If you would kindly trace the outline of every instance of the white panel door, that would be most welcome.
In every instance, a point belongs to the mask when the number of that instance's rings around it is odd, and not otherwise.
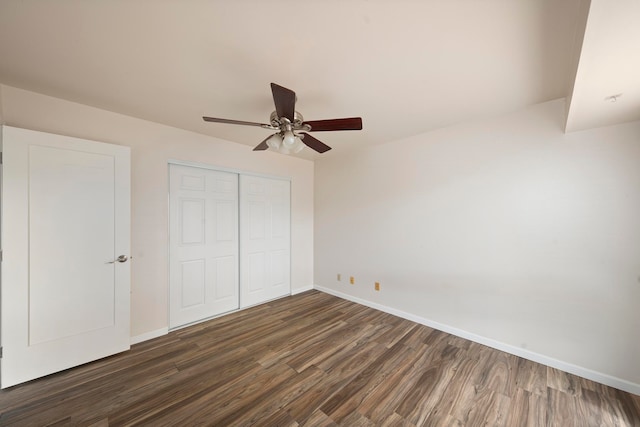
[[[170,328],[178,327],[239,308],[238,251],[238,174],[217,171],[201,168],[170,164]]]
[[[130,340],[130,263],[126,262],[130,248],[130,148],[4,126],[3,131],[2,227],[2,331],[1,384],[3,388],[104,357],[128,349]],[[113,262],[122,255],[121,262]]]
[[[241,306],[246,307],[291,294],[290,279],[290,181],[251,176],[240,175],[240,197],[241,271],[240,276]]]

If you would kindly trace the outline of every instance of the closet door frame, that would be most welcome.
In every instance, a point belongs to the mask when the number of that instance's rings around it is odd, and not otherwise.
[[[289,182],[289,190],[291,191],[292,183],[291,177],[272,175],[253,172],[245,170],[225,167],[198,162],[180,160],[178,159],[169,159],[167,162],[167,212],[169,217],[167,224],[167,232],[170,240],[171,236],[170,212],[169,177],[170,165],[174,165],[198,168],[221,172],[237,174],[239,182],[241,176],[248,176],[285,181]],[[170,327],[169,330],[176,330],[212,319],[243,310],[254,305],[246,306],[242,300],[242,293],[239,288],[240,294],[239,296],[240,300],[238,309],[201,319],[191,323],[180,326]],[[289,277],[291,277],[291,208],[291,200],[290,198],[289,225]],[[171,243],[169,239],[167,247],[167,276],[170,280],[170,272],[171,257],[170,249]],[[169,280],[167,291],[168,298],[171,298],[171,284]],[[238,254],[239,258],[239,269],[242,268],[242,260],[240,256],[242,249],[241,247]],[[167,307],[167,319],[170,315],[170,300],[168,300]],[[238,208],[240,208],[240,187],[239,189]],[[292,294],[291,282],[289,285],[289,295]],[[241,286],[240,279],[237,285]],[[238,209],[239,217],[242,215]],[[240,227],[240,220],[237,225]],[[289,197],[292,196],[290,191]],[[240,271],[238,276],[240,278]],[[288,295],[283,296],[277,298],[283,297]]]

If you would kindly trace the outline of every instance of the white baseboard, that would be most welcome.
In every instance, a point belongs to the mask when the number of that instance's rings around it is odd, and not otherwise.
[[[135,336],[130,338],[130,344],[132,345],[136,344],[155,338],[168,334],[170,328],[167,327],[159,329]],[[223,316],[241,310],[241,309],[233,311],[216,316],[211,317],[199,320],[195,322],[180,326],[172,329],[173,330],[181,329],[187,327],[200,323],[211,320],[217,317]],[[291,289],[291,295],[294,295],[315,289],[313,285],[311,285],[303,288]],[[250,307],[243,307],[243,310]],[[278,299],[283,297],[279,297]]]
[[[314,289],[366,306],[418,323],[471,341],[551,367],[634,394],[640,395],[640,385],[626,380],[598,372],[524,349],[463,330],[443,324],[400,310],[356,297],[322,286],[314,285]]]
[[[163,328],[141,334],[130,338],[130,344],[132,345],[136,344],[155,338],[168,334],[168,327]]]
[[[291,296],[295,295],[315,289],[313,285],[310,285],[302,288],[291,289]]]

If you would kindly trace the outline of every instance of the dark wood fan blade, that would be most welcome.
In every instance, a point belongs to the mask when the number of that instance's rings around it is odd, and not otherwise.
[[[310,132],[318,131],[327,131],[350,130],[362,130],[362,119],[359,117],[354,117],[352,118],[330,119],[325,120],[307,121],[302,124],[311,126]]]
[[[278,117],[285,117],[292,122],[294,121],[295,108],[296,96],[295,92],[291,90],[278,85],[274,83],[271,83],[271,87],[275,106]]]
[[[302,141],[305,145],[319,153],[323,153],[331,149],[330,147],[309,134],[302,131],[301,135],[303,135]]]
[[[254,148],[253,147],[253,151],[261,151],[266,150],[269,148],[267,144],[267,140],[273,135],[271,135],[266,138],[259,144]]]
[[[208,122],[214,122],[230,124],[241,125],[255,126],[264,127],[272,127],[269,125],[260,123],[243,121],[227,119],[208,117],[203,117],[203,121],[204,120]]]

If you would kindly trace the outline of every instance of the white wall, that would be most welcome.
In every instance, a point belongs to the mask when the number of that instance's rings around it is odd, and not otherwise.
[[[250,147],[158,124],[7,86],[0,86],[2,96],[0,104],[3,115],[3,124],[30,129],[123,145],[132,147],[132,298],[132,337],[152,336],[168,326],[168,159],[196,162],[251,172],[291,178],[292,187],[291,217],[292,287],[293,292],[311,288],[313,280],[313,163],[307,160],[266,152],[254,153]]]
[[[640,230],[640,122],[568,134],[563,133],[564,100],[557,100],[500,118],[458,125],[358,152],[347,157],[319,159],[315,167],[315,284],[321,288],[435,324],[499,347],[640,394]],[[381,292],[374,292],[373,281],[381,282]],[[355,285],[348,284],[348,275],[355,276]],[[335,274],[341,273],[344,279],[338,283]]]
[[[2,97],[3,87],[4,86],[0,85],[0,124],[3,124],[4,122],[3,112]]]

